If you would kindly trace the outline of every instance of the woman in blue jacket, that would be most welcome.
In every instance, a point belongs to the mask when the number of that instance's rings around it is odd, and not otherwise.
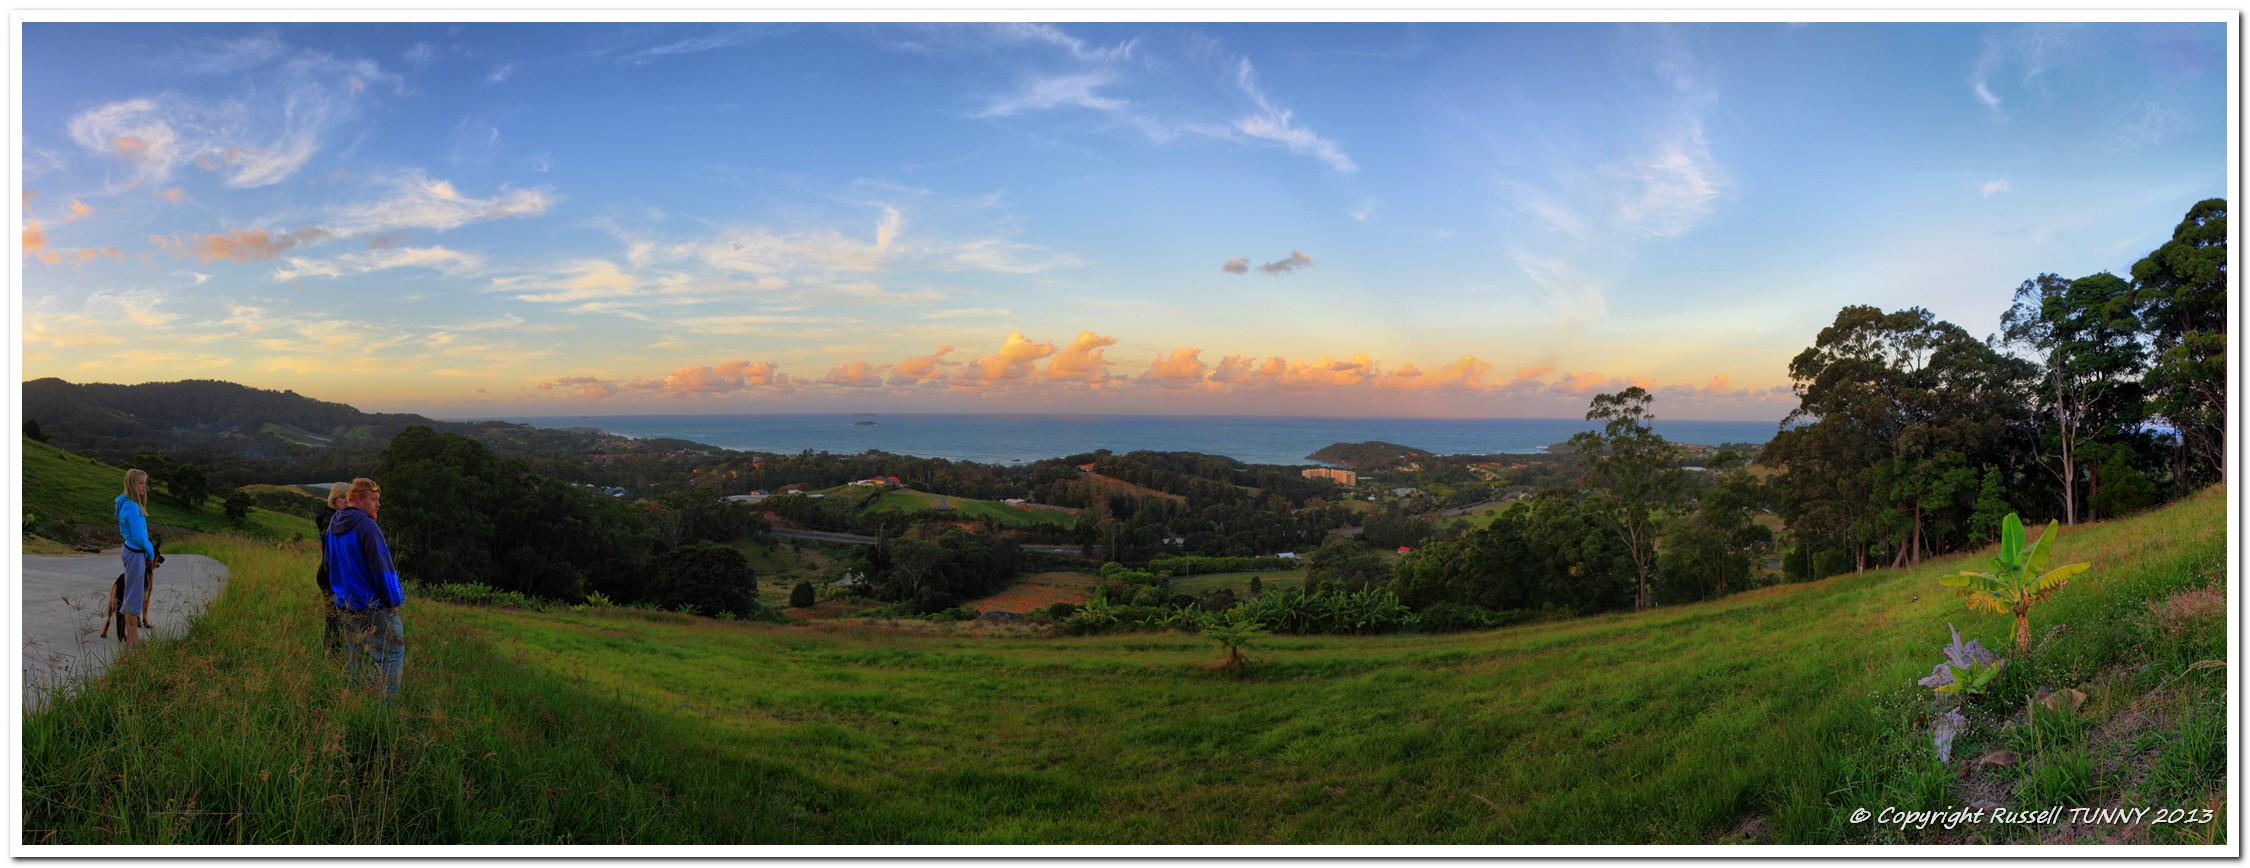
[[[153,547],[148,537],[145,517],[149,475],[141,469],[129,469],[125,475],[123,492],[113,502],[119,525],[119,532],[124,541],[123,556],[124,576],[114,610],[122,614],[121,635],[128,648],[140,644],[139,629],[146,605],[144,596],[145,580]]]
[[[353,650],[348,659],[347,675],[355,680],[380,673],[384,682],[384,703],[388,705],[398,690],[402,673],[405,642],[398,610],[403,603],[403,591],[382,533],[377,524],[381,490],[371,479],[359,478],[351,482],[343,508],[330,518],[324,537],[330,587],[336,607],[342,611],[342,631]]]

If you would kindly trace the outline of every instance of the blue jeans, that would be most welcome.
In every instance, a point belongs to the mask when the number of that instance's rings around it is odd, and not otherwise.
[[[372,608],[342,611],[344,637],[351,649],[347,663],[347,676],[354,682],[371,682],[380,676],[384,689],[384,703],[388,705],[399,689],[405,646],[402,623],[396,609]]]

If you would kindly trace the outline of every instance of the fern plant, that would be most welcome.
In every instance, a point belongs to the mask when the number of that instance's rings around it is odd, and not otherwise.
[[[2059,522],[2052,521],[2044,534],[2035,542],[2026,547],[2024,527],[2016,513],[2009,513],[2002,522],[2000,551],[1991,560],[1992,569],[1986,572],[1965,571],[1938,579],[1941,585],[1957,589],[1969,608],[2015,616],[2015,647],[2019,655],[2028,655],[2030,648],[2029,610],[2067,584],[2069,578],[2090,568],[2090,563],[2080,562],[2046,570],[2051,553],[2050,543],[2057,537]]]
[[[1249,660],[1242,653],[1243,649],[1253,647],[1257,638],[1265,635],[1265,631],[1259,628],[1246,612],[1238,608],[1214,615],[1201,625],[1201,634],[1220,645],[1226,655],[1219,663],[1220,670],[1239,676],[1246,670]]]

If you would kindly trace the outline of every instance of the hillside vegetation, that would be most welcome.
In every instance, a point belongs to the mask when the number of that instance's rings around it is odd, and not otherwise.
[[[1927,675],[1950,623],[1998,648],[2010,619],[1966,610],[1935,578],[1977,563],[1962,557],[1638,613],[1451,636],[1261,637],[1245,678],[1213,672],[1214,643],[1185,634],[1014,639],[714,621],[665,613],[590,609],[539,613],[409,600],[406,683],[396,708],[374,707],[320,651],[311,548],[209,536],[179,544],[230,565],[231,585],[185,638],[124,659],[104,680],[24,720],[24,843],[1673,843],[2224,842],[2226,670],[2201,662],[2225,657],[2225,493],[2213,489],[2140,517],[2065,530],[2057,557],[2095,565],[2033,616],[2041,644],[1975,701],[1956,758],[2013,749],[2020,760],[1967,774],[1932,757]],[[1852,821],[1855,809],[1940,809],[1984,798],[2016,808],[2064,805],[2218,809],[2216,822],[2157,825],[1991,825],[1916,829]],[[2039,687],[2082,689],[2089,697],[2075,714],[2024,716]]]
[[[113,500],[122,491],[124,469],[85,458],[23,437],[23,484],[26,531],[64,544],[85,543],[107,547],[119,544]],[[159,487],[151,487],[148,518],[150,533],[171,536],[186,532],[216,532],[233,529],[221,508],[222,491],[194,511]],[[310,509],[298,515],[253,506],[240,531],[259,538],[279,540],[313,537]]]

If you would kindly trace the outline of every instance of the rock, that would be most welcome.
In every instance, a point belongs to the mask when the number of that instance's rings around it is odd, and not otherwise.
[[[1950,761],[1950,750],[1955,737],[1967,729],[1967,720],[1956,710],[1950,710],[1938,718],[1933,728],[1933,740],[1941,763]]]

